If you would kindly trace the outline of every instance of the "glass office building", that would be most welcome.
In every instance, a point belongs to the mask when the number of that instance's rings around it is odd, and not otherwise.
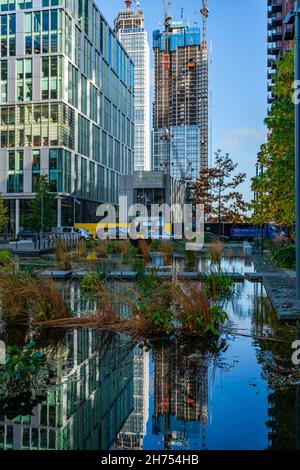
[[[135,99],[134,106],[135,128],[134,165],[135,171],[148,171],[151,169],[150,154],[150,50],[148,42],[148,35],[144,28],[145,19],[143,10],[131,10],[130,8],[125,11],[120,12],[115,21],[115,29],[121,42],[134,62],[135,69],[134,76]]]
[[[28,201],[34,197],[40,175],[48,175],[52,191],[57,194],[57,225],[78,222],[94,222],[98,203],[107,202],[117,204],[120,175],[132,173],[134,156],[134,64],[95,4],[92,0],[45,0],[23,1],[0,0],[0,21],[1,43],[0,72],[1,82],[0,105],[0,175],[0,192],[8,202],[12,230],[22,227]]]

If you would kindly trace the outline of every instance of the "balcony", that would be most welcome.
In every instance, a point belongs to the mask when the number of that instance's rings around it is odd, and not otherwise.
[[[276,69],[276,62],[274,58],[268,58],[267,65],[269,69],[274,70]]]
[[[280,52],[280,48],[276,45],[271,45],[273,46],[269,46],[267,50],[269,56],[277,56],[275,57],[279,56]]]
[[[273,82],[275,75],[276,75],[275,70],[271,69],[273,70],[269,70],[267,76],[268,80],[272,80]]]
[[[283,31],[281,30],[273,30],[268,33],[268,42],[271,43],[269,42],[273,43],[278,41],[282,41],[283,35]]]
[[[286,41],[290,41],[294,39],[294,26],[292,25],[286,25],[284,29],[283,38]]]

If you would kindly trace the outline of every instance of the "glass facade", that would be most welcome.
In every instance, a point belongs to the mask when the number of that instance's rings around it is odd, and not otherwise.
[[[134,74],[134,86],[135,90],[134,107],[135,135],[134,158],[134,171],[143,171],[151,169],[150,154],[150,49],[148,43],[147,33],[144,28],[144,10],[128,10],[120,13],[115,21],[115,29],[120,40],[134,62],[135,69]]]
[[[118,203],[119,175],[132,173],[134,157],[134,64],[92,0],[67,0],[7,1],[0,0],[0,38],[1,42],[0,67],[0,193],[11,200],[13,194],[19,199],[33,198],[41,174],[48,174],[52,191],[64,197],[76,197],[93,208],[90,212],[94,214],[97,206],[102,202]]]

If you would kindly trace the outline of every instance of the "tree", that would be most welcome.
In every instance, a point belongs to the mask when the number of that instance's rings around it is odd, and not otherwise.
[[[261,146],[260,152],[258,156],[258,162],[262,170],[258,176],[252,180],[252,190],[256,193],[256,197],[252,204],[253,214],[252,219],[254,223],[259,224],[274,222],[291,228],[295,221],[295,188],[294,123],[294,107],[292,97],[293,93],[294,69],[294,56],[293,51],[289,51],[278,64],[273,91],[276,98],[265,121],[268,128],[268,135],[267,142]]]
[[[3,229],[7,224],[8,223],[7,208],[5,205],[4,201],[1,194],[0,195],[0,231],[4,230]]]
[[[248,208],[248,204],[244,202],[242,194],[235,190],[239,185],[245,181],[246,177],[245,173],[234,174],[238,164],[234,164],[228,153],[222,156],[222,150],[218,150],[215,154],[215,161],[213,167],[202,170],[199,178],[196,184],[195,190],[197,202],[203,205],[207,220],[214,221],[218,221],[219,227],[219,234],[221,234],[221,223],[224,222],[238,223],[243,221],[245,217]]]
[[[50,192],[50,186],[49,181],[47,176],[41,176],[39,180],[38,187],[35,199],[30,201],[29,214],[26,219],[26,226],[33,230],[38,231],[48,231],[54,226],[56,222],[55,203],[55,194]]]

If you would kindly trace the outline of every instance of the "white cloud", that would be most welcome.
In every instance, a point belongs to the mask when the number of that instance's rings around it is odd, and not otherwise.
[[[262,144],[265,138],[265,133],[257,129],[251,128],[235,128],[235,129],[228,130],[221,140],[221,147],[225,147],[238,148],[251,141]]]

